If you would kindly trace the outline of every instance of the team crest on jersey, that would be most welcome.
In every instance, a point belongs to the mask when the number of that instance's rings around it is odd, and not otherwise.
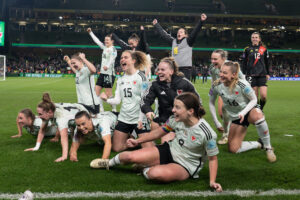
[[[191,137],[192,141],[195,141],[197,139],[195,138],[197,137],[193,136]]]
[[[137,82],[135,81],[133,81],[133,83],[135,86]]]
[[[240,93],[237,91],[234,93],[237,95]]]
[[[183,90],[177,90],[177,94],[179,95],[182,94]]]

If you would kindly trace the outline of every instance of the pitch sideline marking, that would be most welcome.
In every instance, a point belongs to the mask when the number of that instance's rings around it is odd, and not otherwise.
[[[289,190],[281,189],[275,189],[266,191],[250,190],[227,190],[220,193],[213,192],[209,191],[152,191],[148,192],[142,191],[115,192],[75,192],[57,193],[53,192],[45,193],[34,193],[34,198],[44,199],[53,198],[57,199],[66,198],[98,198],[102,197],[119,198],[134,198],[141,197],[148,198],[177,197],[196,197],[219,196],[229,196],[231,195],[243,197],[262,196],[266,196],[289,195],[300,195],[300,189]],[[23,194],[0,193],[0,199],[16,199],[20,198]]]

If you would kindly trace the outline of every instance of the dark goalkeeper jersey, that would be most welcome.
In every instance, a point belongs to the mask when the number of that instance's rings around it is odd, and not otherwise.
[[[266,48],[262,46],[249,46],[251,47],[247,47],[244,49],[243,58],[242,69],[243,73],[247,76],[264,76],[269,75],[269,54]]]

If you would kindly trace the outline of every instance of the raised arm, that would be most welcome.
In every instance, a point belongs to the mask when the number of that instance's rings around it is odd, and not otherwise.
[[[120,46],[122,50],[131,50],[132,48],[126,43],[122,40],[114,33],[112,33],[112,39]]]
[[[79,53],[79,57],[81,58],[83,62],[88,68],[91,73],[92,74],[96,73],[96,68],[92,63],[87,60],[84,53]]]
[[[206,14],[201,14],[201,18],[194,29],[193,30],[192,32],[187,39],[187,42],[189,46],[193,46],[194,43],[198,34],[202,27],[203,23],[207,18]]]
[[[69,56],[65,55],[64,57],[64,61],[67,62],[68,66],[70,67],[74,74],[75,72],[76,74],[76,70],[71,64],[71,58],[70,60]]]
[[[106,48],[105,47],[103,43],[98,39],[99,38],[95,36],[90,27],[89,29],[88,27],[87,32],[88,32],[90,36],[97,45],[102,49]]]
[[[138,45],[139,45],[139,49],[144,52],[144,53],[149,54],[150,51],[149,46],[146,40],[146,34],[143,26],[140,26],[140,34],[139,32],[140,41]]]
[[[158,32],[161,37],[169,43],[172,44],[172,43],[175,38],[173,37],[164,30],[158,22],[157,19],[154,19],[152,23],[153,23],[154,26]]]

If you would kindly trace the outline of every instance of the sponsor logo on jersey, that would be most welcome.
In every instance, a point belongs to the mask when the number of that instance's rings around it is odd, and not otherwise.
[[[180,95],[183,91],[184,90],[177,90],[177,94]]]
[[[268,130],[264,131],[264,134],[267,134],[268,132]]]
[[[163,95],[166,95],[165,91],[163,91],[159,94]]]

